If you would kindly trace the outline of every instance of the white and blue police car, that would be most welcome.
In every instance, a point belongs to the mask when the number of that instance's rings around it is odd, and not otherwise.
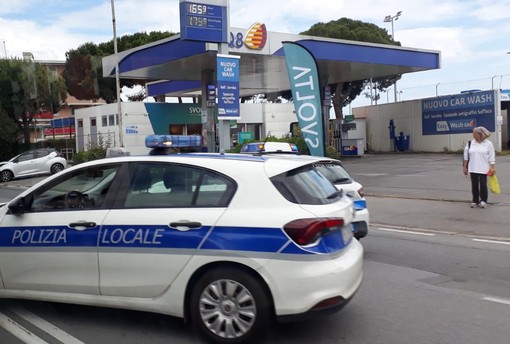
[[[202,335],[218,343],[241,343],[255,340],[266,331],[273,319],[290,320],[317,313],[326,313],[340,309],[357,292],[362,280],[363,247],[353,238],[350,226],[355,212],[353,202],[320,173],[321,159],[238,154],[183,153],[170,155],[126,156],[98,160],[71,167],[40,182],[0,207],[0,297],[49,301],[121,308],[160,313],[185,318]]]

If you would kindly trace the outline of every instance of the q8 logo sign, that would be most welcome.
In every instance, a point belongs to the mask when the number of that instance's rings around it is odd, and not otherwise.
[[[267,30],[265,24],[255,23],[250,27],[245,35],[241,32],[234,33],[230,31],[229,47],[239,49],[245,46],[249,49],[255,50],[259,50],[263,49],[266,43],[267,39]]]

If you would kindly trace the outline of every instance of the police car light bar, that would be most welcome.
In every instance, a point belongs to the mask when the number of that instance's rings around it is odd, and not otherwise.
[[[202,147],[202,137],[198,135],[148,135],[145,139],[145,146],[148,148],[165,148],[172,147],[176,148],[197,147]]]

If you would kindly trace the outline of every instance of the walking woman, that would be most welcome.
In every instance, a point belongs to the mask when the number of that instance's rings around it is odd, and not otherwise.
[[[489,173],[495,174],[495,151],[492,142],[487,139],[490,135],[490,132],[484,127],[480,126],[473,129],[473,135],[474,139],[469,142],[464,149],[464,154],[463,171],[466,176],[470,176],[471,183],[472,199],[471,208],[479,207],[482,208],[487,208],[488,193],[487,180],[487,174]]]

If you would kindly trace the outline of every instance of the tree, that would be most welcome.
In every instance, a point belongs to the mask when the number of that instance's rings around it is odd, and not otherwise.
[[[305,35],[357,41],[374,43],[395,45],[400,46],[400,42],[395,42],[385,28],[383,29],[373,24],[347,18],[343,18],[325,23],[319,23],[315,24],[301,34]],[[357,96],[361,94],[370,80],[358,80],[349,82],[330,84],[334,110],[337,118],[342,118],[342,109],[354,100]],[[375,78],[371,81],[377,90],[382,91],[393,85],[396,81],[400,79],[401,75],[394,75],[379,78]]]
[[[7,113],[2,109],[0,103],[0,160],[3,161],[8,159],[15,155],[16,153],[18,127],[16,123],[13,119],[9,117]]]
[[[69,94],[81,100],[95,100],[101,98],[108,103],[116,102],[116,83],[114,78],[103,78],[102,58],[114,54],[113,38],[110,42],[96,44],[89,42],[81,45],[76,49],[69,50],[66,54],[66,60],[65,69],[63,75]],[[123,51],[172,36],[175,33],[154,31],[148,34],[144,32],[131,35],[126,35],[117,39],[118,51]],[[122,78],[120,81],[121,86],[131,87],[143,83],[143,81],[126,79]],[[140,94],[136,94],[133,100],[139,99]]]
[[[50,112],[54,113],[59,111],[62,101],[66,99],[67,94],[63,80],[54,75],[44,66],[36,62],[17,59],[4,59],[0,61],[0,100],[1,108],[7,113],[8,117],[17,123],[22,130],[25,144],[30,144],[30,126],[36,113],[45,112]]]

